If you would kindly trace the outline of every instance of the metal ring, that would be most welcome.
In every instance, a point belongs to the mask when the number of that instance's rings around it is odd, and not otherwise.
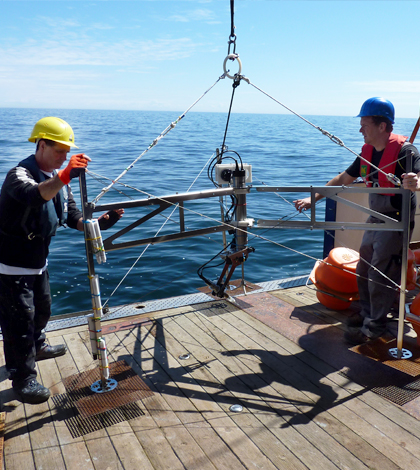
[[[231,76],[226,69],[226,64],[228,60],[234,60],[236,59],[238,61],[239,69],[237,73],[238,74],[239,74],[240,76],[241,72],[242,65],[238,55],[236,54],[229,54],[225,59],[223,65],[223,69],[225,74],[228,78],[233,79],[235,78],[235,76]]]

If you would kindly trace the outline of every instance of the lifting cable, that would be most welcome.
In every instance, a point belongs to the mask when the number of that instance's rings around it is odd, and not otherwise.
[[[222,148],[222,156],[225,149],[225,143],[235,90],[239,85],[242,78],[249,84],[298,117],[319,131],[333,142],[349,151],[357,157],[366,162],[370,163],[371,167],[376,170],[370,174],[374,174],[380,172],[391,182],[397,186],[401,186],[401,181],[394,175],[386,172],[369,162],[363,157],[345,145],[343,141],[334,135],[309,121],[255,85],[247,78],[241,75],[241,64],[238,53],[236,55],[236,36],[234,33],[234,15],[233,10],[234,4],[234,0],[231,0],[231,32],[228,43],[228,55],[224,62],[224,67],[225,75],[234,80],[232,94]],[[236,60],[239,62],[239,72],[232,77],[226,70],[226,64],[227,60]],[[368,263],[371,267],[382,275],[386,279],[392,283],[400,291],[402,287],[390,279],[376,268]],[[234,46],[232,54],[230,50],[232,43]],[[383,285],[387,287],[394,289],[392,286]],[[305,256],[311,257],[302,253],[301,253],[299,253]],[[258,238],[263,238],[256,235],[254,236]],[[285,248],[296,251],[287,247],[283,246]],[[397,163],[400,159],[396,159]],[[279,225],[281,225],[281,221],[279,221]],[[327,233],[332,236],[328,231]]]
[[[239,85],[241,80],[245,80],[249,84],[316,129],[326,136],[333,142],[346,149],[361,159],[367,161],[351,149],[346,146],[342,140],[325,130],[309,121],[255,85],[247,78],[240,74],[242,65],[236,52],[236,39],[234,21],[234,0],[230,0],[231,12],[231,29],[228,44],[228,55],[224,62],[224,74],[219,77],[213,85],[209,88],[180,116],[166,128],[132,164],[128,167],[114,180],[106,187],[102,191],[92,202],[95,203],[110,189],[117,183],[122,184],[119,180],[152,148],[167,134],[173,129],[176,125],[219,81],[227,76],[233,79],[233,88],[222,146],[221,157],[227,149],[225,144],[235,91]],[[301,255],[319,261],[316,258],[256,234],[246,231],[248,234],[296,253]],[[226,68],[227,60],[237,60],[239,65],[239,72],[232,77]],[[371,163],[371,167],[375,168],[376,172],[382,172],[395,186],[400,186],[402,182],[394,175],[388,174]],[[149,246],[148,244],[110,296],[111,298],[145,252]],[[176,209],[178,204],[170,203],[161,198],[156,198],[165,202],[176,206],[170,215],[161,227],[157,233],[158,234],[169,220],[172,214]],[[215,219],[187,208],[183,209],[194,213],[211,220]],[[221,223],[231,228],[245,232],[244,230],[225,222]],[[400,286],[387,277],[385,274],[381,273],[388,281],[391,281],[400,291]],[[138,191],[151,197],[151,195],[144,191],[138,190]],[[211,260],[200,268],[205,270],[205,266],[215,258]],[[233,52],[230,51],[233,44]]]
[[[369,162],[369,161],[353,150],[346,146],[342,140],[329,132],[314,124],[285,105],[252,83],[245,77],[240,77],[245,79],[246,82],[280,105],[313,127],[329,138],[333,142],[347,150],[364,161],[370,164],[376,171],[381,173],[391,182],[396,186],[401,186],[401,181],[394,174],[384,172],[383,170]]]
[[[153,141],[127,168],[114,180],[107,187],[103,188],[99,195],[91,202],[94,204],[96,204],[102,196],[110,190],[128,171],[132,169],[137,162],[151,149],[177,125],[180,120],[184,118],[187,113],[214,87],[221,79],[225,78],[226,74],[222,74],[216,81],[216,82],[212,85],[180,116],[173,122],[156,138]]]
[[[121,280],[115,288],[108,298],[104,303],[104,308],[115,293],[119,288],[126,278],[134,268],[139,261],[147,250],[151,245],[149,242],[146,246],[130,268],[128,270]],[[171,217],[178,207],[180,203],[176,203],[173,208],[170,214],[155,234],[155,237],[158,236],[161,231],[164,227],[171,219]],[[186,192],[189,192],[213,157],[213,154],[208,161],[207,161],[194,180],[190,185]]]
[[[233,102],[235,91],[238,86],[239,86],[242,75],[236,74],[232,77],[226,70],[226,63],[228,59],[233,60],[237,59],[239,62],[239,56],[236,52],[236,39],[234,21],[234,0],[230,0],[231,20],[231,31],[229,36],[228,45],[228,54],[225,60],[224,64],[224,68],[225,76],[228,76],[229,78],[233,78],[233,87],[231,99],[227,119],[223,141],[221,148],[221,158],[226,148],[225,145],[228,128]],[[231,54],[231,47],[233,44],[233,50]]]

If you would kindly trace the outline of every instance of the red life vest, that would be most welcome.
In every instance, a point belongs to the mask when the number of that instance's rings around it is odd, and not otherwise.
[[[385,177],[387,173],[395,174],[395,171],[399,153],[404,143],[409,137],[394,134],[390,134],[389,140],[385,148],[378,167],[386,174],[378,172],[378,180],[379,186],[389,188],[396,186]],[[374,146],[365,143],[362,148],[361,156],[368,161],[360,160],[360,175],[364,180],[367,187],[372,187],[373,183],[369,178],[372,156]]]

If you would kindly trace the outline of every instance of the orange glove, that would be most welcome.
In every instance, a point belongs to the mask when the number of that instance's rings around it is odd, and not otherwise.
[[[81,170],[87,167],[88,163],[91,159],[87,155],[81,154],[77,154],[71,156],[70,160],[66,168],[57,172],[60,179],[65,185],[69,184],[71,179],[80,175]]]

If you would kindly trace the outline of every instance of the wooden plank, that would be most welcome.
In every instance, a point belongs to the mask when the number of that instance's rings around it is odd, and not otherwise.
[[[134,433],[128,433],[126,434],[113,435],[111,438],[113,445],[118,455],[123,466],[124,470],[154,470],[154,469],[140,443]]]
[[[18,400],[11,387],[11,383],[8,379],[8,374],[5,367],[5,361],[3,351],[3,343],[1,340],[0,345],[0,369],[2,372],[2,380],[0,380],[0,393],[2,409],[7,411],[6,418],[4,436],[3,454],[7,462],[6,456],[14,454],[26,454],[31,448],[25,416],[25,412],[24,405]],[[21,457],[24,459],[27,457]]]
[[[276,399],[276,394],[272,388],[258,381],[258,375],[261,375],[261,370],[255,361],[248,361],[248,366],[256,365],[256,370],[252,371],[248,370],[248,373],[242,375],[241,380],[248,384],[250,389],[261,391],[263,396],[271,397],[270,404],[268,404],[262,400],[258,402],[249,392],[248,397],[243,397],[234,390],[234,394],[245,400],[248,410],[254,413],[258,416],[264,410],[268,411],[272,408],[273,414],[277,408],[275,405]],[[305,448],[312,444],[312,452],[317,452],[318,447],[322,448],[325,444],[330,447],[334,447],[335,443],[332,437],[312,423],[306,424],[313,428],[312,432],[305,436],[306,440],[300,441],[298,446],[290,450],[295,453],[301,448]],[[209,332],[216,337],[213,341],[220,340],[220,336],[230,332],[228,326],[223,324],[223,331],[209,325],[205,325]],[[340,458],[349,460],[353,466],[348,468],[363,468],[364,466],[359,467],[357,459],[352,458],[351,454],[343,447],[339,450],[342,454]],[[320,459],[324,458],[320,453],[316,460],[313,459],[313,455],[309,456],[306,464],[309,465],[315,461],[316,465],[320,465]],[[292,402],[299,402],[304,395],[296,390]],[[294,417],[299,415],[299,407],[305,411],[304,405],[298,406],[293,411]],[[322,468],[334,468],[327,459],[322,464]],[[281,416],[285,411],[281,398],[278,411]],[[220,321],[222,317],[212,317],[208,319],[209,323]],[[227,344],[231,347],[238,344],[230,337]],[[188,331],[194,331],[194,336],[196,333],[192,327],[188,325]],[[214,345],[210,345],[213,351],[218,347]],[[283,426],[288,425],[286,421],[283,421]],[[192,314],[187,317],[193,319]],[[310,402],[310,409],[314,402]],[[196,320],[197,324],[202,323]],[[295,392],[292,388],[291,393]],[[260,404],[256,406],[255,402]]]
[[[420,469],[420,422],[396,406],[349,380],[331,366],[238,308],[222,301],[211,301],[202,309],[174,309],[169,316],[167,311],[153,313],[156,323],[155,329],[135,328],[106,336],[112,360],[125,359],[155,392],[155,396],[138,403],[144,411],[145,415],[74,440],[61,421],[61,428],[47,408],[35,417],[35,409],[42,406],[22,405],[11,400],[7,406],[18,405],[7,414],[5,452],[5,470],[20,468],[54,470],[63,468],[100,469],[214,469],[221,470],[251,468],[298,470],[379,468],[383,470]],[[69,353],[63,357],[38,363],[41,380],[55,393],[64,393],[62,378],[98,365],[90,356],[87,330],[65,330],[64,340],[69,342]],[[30,425],[37,428],[29,435],[35,449],[32,456],[24,414],[26,408]],[[230,413],[229,405],[240,401],[247,406],[242,414]],[[0,382],[1,397],[10,395],[8,381]],[[56,332],[48,339],[53,344],[63,343],[63,338]],[[41,424],[46,426],[47,440],[41,443],[39,431]],[[49,424],[53,425],[59,441],[51,442]],[[190,359],[180,360],[179,355],[190,352]],[[309,304],[302,308],[309,312],[310,299],[299,295]],[[335,321],[333,315],[327,323]]]
[[[139,441],[151,463],[154,469],[165,470],[185,470],[185,467],[172,448],[161,429],[149,429],[151,430],[136,431],[136,435]]]
[[[281,376],[284,374],[293,387],[303,391],[305,395],[316,401],[320,397],[322,397],[322,408],[318,409],[320,407],[315,406],[307,419],[303,417],[302,424],[311,419],[315,419],[316,424],[327,430],[329,434],[355,455],[368,465],[376,464],[380,464],[381,468],[397,468],[388,459],[384,459],[382,455],[374,449],[347,426],[340,424],[347,421],[345,414],[341,413],[341,421],[339,421],[328,413],[322,411],[323,408],[329,410],[333,406],[336,413],[338,406],[332,403],[329,405],[325,398],[328,394],[328,388],[324,390],[318,386],[324,382],[332,387],[333,393],[337,393],[339,398],[345,398],[349,396],[348,392],[342,393],[339,388],[334,386],[334,383],[327,380],[319,373],[310,369],[295,356],[289,356],[286,361],[291,361],[290,370],[285,370],[279,365],[286,360],[283,355],[281,357],[268,355],[264,356],[265,364],[281,375],[278,379],[279,383],[282,379]],[[259,343],[262,342],[267,349],[276,350],[276,343],[262,335],[256,329],[252,334],[252,329],[247,324],[239,328]],[[277,383],[273,383],[274,388],[282,392]],[[294,371],[297,370],[299,374],[303,374],[300,379]],[[225,320],[229,322],[229,317],[224,317]],[[308,379],[314,382],[312,386]],[[318,382],[317,386],[313,385]]]
[[[210,430],[208,427],[196,426],[197,420],[189,418],[187,425],[195,427],[189,431],[194,440],[199,443],[201,449],[203,449],[205,454],[210,457],[213,463],[219,465],[215,468],[230,468],[240,469],[242,466],[234,455],[233,456],[229,449],[214,431]],[[165,434],[165,437],[173,443],[178,456],[178,448],[183,448],[182,441],[178,442],[172,434]],[[151,408],[151,399],[145,400],[152,415],[156,418],[154,412]],[[140,439],[144,439],[147,435],[143,433],[136,433]],[[167,429],[173,429],[174,426],[163,426],[162,428],[165,433]],[[197,449],[191,440],[189,440],[191,449]],[[218,449],[222,452],[213,455],[214,448]],[[190,458],[186,455],[183,455],[183,459],[189,462]],[[148,446],[149,441],[147,440],[141,444]],[[150,361],[142,356],[147,365]],[[217,406],[218,418],[221,414]],[[211,416],[207,415],[207,420],[212,420]],[[165,465],[163,461],[159,461],[159,465]],[[152,461],[156,457],[150,457]],[[202,422],[200,417],[198,423]],[[180,425],[174,427],[180,428]],[[158,436],[162,439],[164,436]],[[197,452],[194,450],[193,455]],[[162,456],[165,460],[167,457]],[[186,436],[185,431],[182,432]],[[147,350],[147,345],[144,346]],[[207,406],[205,411],[208,411]],[[195,394],[197,391],[191,393]],[[166,448],[168,453],[168,448]]]
[[[78,371],[82,372],[96,367],[97,363],[93,358],[91,354],[90,348],[90,344],[89,333],[87,329],[78,333],[74,333],[64,334],[63,338],[68,348],[68,353],[72,356],[73,360],[77,367]]]
[[[118,456],[113,447],[108,436],[104,436],[86,440],[86,444],[88,449],[91,460],[95,469],[96,470],[123,470],[124,468],[121,461]]]
[[[154,396],[148,398],[141,403],[141,407],[145,409],[145,416],[130,420],[130,425],[146,458],[148,458],[153,468],[181,470],[185,468],[180,461],[168,442],[162,430],[165,426],[169,427],[180,424],[179,420],[162,397],[156,393]],[[126,361],[142,378],[151,389],[157,392],[152,382],[147,378],[138,364],[131,356],[132,353],[138,359],[142,358],[142,353],[139,349],[137,339],[137,332],[118,332],[115,336],[119,336],[122,346],[128,354],[123,356]],[[148,359],[146,364],[151,361]],[[150,372],[153,373],[153,367]],[[114,435],[111,439],[115,439]]]
[[[59,444],[53,418],[51,411],[52,405],[50,401],[37,405],[25,405],[26,416],[31,443],[33,451],[40,449],[51,448],[51,452],[55,452]],[[55,359],[50,359],[43,361],[37,362],[38,374],[37,380],[48,388],[52,388],[51,393],[58,392],[57,384],[61,382],[61,378],[55,361],[60,358]]]
[[[162,318],[161,321],[165,329],[165,340],[168,351],[175,357],[179,357],[187,352],[184,345],[189,345],[188,352],[191,353],[189,359],[179,360],[179,366],[185,370],[184,375],[186,378],[190,376],[195,380],[189,387],[183,387],[184,394],[191,400],[195,407],[203,416],[207,421],[217,419],[219,424],[222,425],[222,420],[226,420],[224,425],[228,426],[233,424],[226,411],[218,402],[217,398],[221,392],[228,394],[226,388],[221,385],[209,371],[214,360],[214,355],[203,353],[203,347],[194,338],[189,335],[184,335],[184,331],[176,322]],[[231,404],[237,403],[232,394]],[[165,327],[166,323],[170,323],[167,330]]]
[[[66,390],[62,380],[64,378],[78,372],[70,352],[53,361],[44,361],[50,369],[50,373],[43,377],[45,385],[48,386],[53,395],[57,395],[66,394]],[[65,422],[68,419],[74,416],[72,410],[57,410],[50,398],[50,408],[51,408],[55,431],[60,445],[63,446],[84,441],[82,436],[76,438],[72,436]],[[48,337],[49,343],[54,346],[59,344],[63,344],[64,340],[61,336]]]
[[[361,310],[354,303],[347,309],[338,311],[329,309],[319,302],[316,296],[316,291],[313,290],[305,286],[297,287],[296,288],[271,291],[270,294],[294,306],[301,308],[306,311],[329,323],[334,324],[343,329],[345,329],[344,322],[356,311]]]
[[[47,448],[42,448],[34,449],[33,453],[35,464],[37,470],[49,469],[54,470],[66,470],[66,468],[62,454],[60,449],[57,445],[56,447]],[[25,467],[19,467],[23,469]]]
[[[31,451],[24,451],[22,452],[12,453],[5,455],[4,464],[4,470],[16,470],[20,469],[29,470],[36,470],[34,459],[33,455]]]
[[[168,358],[169,356],[167,367],[165,367],[165,371],[175,380],[179,373],[182,368],[177,363],[177,367],[171,367],[171,363],[173,360],[173,356],[168,354]],[[188,375],[185,370],[181,375],[184,377],[181,384],[177,381],[178,385],[180,385],[183,393],[189,396],[190,392],[189,387],[192,381],[188,380]],[[197,422],[195,422],[193,426],[194,426],[194,431],[193,435],[195,439],[202,448],[206,445],[200,441],[200,431],[202,427],[197,428]],[[259,455],[258,459],[261,464],[266,466],[269,465],[269,462],[264,455]],[[183,462],[186,466],[188,463],[188,468],[190,468],[191,464],[188,459],[184,460],[187,457],[184,457]],[[291,468],[305,468],[297,462],[295,467]],[[206,393],[206,401],[212,401],[212,399]],[[230,460],[236,461],[238,457],[232,456]],[[249,441],[243,434],[242,436],[242,440]],[[165,331],[164,337],[168,340],[168,335]],[[199,468],[201,467],[204,468],[204,464],[205,463],[201,462]],[[200,392],[197,387],[195,394],[199,394]],[[168,344],[166,342],[167,352],[169,352]],[[248,442],[248,446],[252,446],[251,442]],[[192,455],[197,454],[197,452],[191,452]],[[276,441],[277,447],[279,447],[279,443]],[[218,423],[220,424],[220,419],[217,419]],[[180,432],[178,427],[178,429],[178,435]],[[186,424],[191,427],[191,424]],[[171,436],[176,436],[172,433]],[[215,438],[215,433],[212,437]],[[157,346],[155,344],[155,351]],[[171,439],[167,436],[169,441]],[[200,395],[203,395],[202,391]],[[171,438],[175,440],[175,437]],[[184,436],[184,442],[186,439]],[[204,399],[201,400],[204,401]],[[222,445],[225,446],[225,444]]]
[[[94,470],[94,468],[90,455],[84,442],[82,441],[77,441],[77,442],[65,444],[61,446],[62,453],[66,467],[66,469],[83,470]]]
[[[58,445],[58,440],[55,431],[48,403],[47,402],[37,405],[29,405],[25,404],[25,409],[26,419],[28,426],[28,431],[32,449],[34,450],[57,447]]]
[[[358,399],[346,402],[346,407],[340,407],[336,406],[329,412],[342,422],[351,423],[348,427],[350,428],[360,436],[358,440],[354,437],[349,441],[347,437],[344,441],[348,447],[350,441],[356,455],[362,450],[365,458],[378,463],[378,451],[373,451],[377,456],[372,460],[372,448],[362,444],[367,441],[371,445],[381,450],[381,452],[396,465],[400,465],[405,454],[405,459],[411,462],[411,457],[407,454],[405,450],[401,453],[398,446],[395,448],[395,442],[392,442],[392,437],[397,436],[402,439],[406,438],[411,445],[416,454],[419,447],[419,441],[410,434],[398,427],[392,425],[389,420],[385,418],[372,407],[363,407]],[[382,462],[382,468],[395,468],[390,462],[386,460]],[[370,422],[375,423],[373,427],[366,424],[365,420],[371,414]],[[337,430],[333,432],[337,436],[343,437],[342,431]],[[348,391],[343,394],[340,392],[341,398],[345,398],[349,396]],[[388,441],[383,433],[386,433],[386,428],[388,428]],[[325,420],[331,425],[331,416]],[[370,429],[366,436],[365,428]],[[382,427],[379,426],[379,422],[382,422]],[[386,440],[387,444],[382,443]],[[359,411],[363,408],[363,412]],[[373,463],[368,461],[368,464]]]
[[[272,443],[272,435],[268,434],[270,438],[264,435],[266,441],[271,442],[267,449],[271,448],[279,450],[279,447],[282,447],[278,440]],[[180,340],[183,344],[188,343],[190,346],[194,341],[194,339],[198,337],[195,333],[192,337],[188,338],[186,333],[185,338],[181,338]],[[287,463],[283,453],[280,458],[278,456],[274,458],[278,463],[281,461],[284,467]],[[192,374],[195,377],[204,370],[201,368],[195,368]],[[191,352],[195,355],[199,354],[199,349],[203,350],[203,347],[201,347],[196,350],[195,349]],[[290,460],[294,460],[294,465],[299,467],[300,465],[289,455],[289,460]],[[214,374],[214,363],[212,362],[211,370]],[[201,358],[198,355],[195,359],[200,361]],[[173,324],[171,324],[171,332],[173,332]],[[265,429],[264,431],[259,431],[260,434],[264,434]],[[187,328],[187,331],[192,331],[191,328]],[[177,338],[179,339],[179,334],[176,334]],[[305,447],[307,443],[305,441],[304,446]],[[290,461],[288,465],[292,465]],[[312,460],[314,455],[311,455]],[[177,322],[180,323],[180,320]],[[234,401],[237,403],[237,400]],[[196,379],[199,380],[199,378]]]
[[[6,417],[6,413],[4,412],[0,412],[0,470],[4,469],[3,468],[3,458],[4,452],[3,454],[4,444],[4,434]]]
[[[201,428],[188,429],[183,425],[176,426],[163,428],[163,431],[168,442],[174,450],[175,449],[178,457],[181,461],[185,468],[192,470],[215,470],[214,466],[209,458],[198,444],[196,439],[200,436],[196,432]]]
[[[259,335],[259,340],[265,348],[271,348],[282,347],[282,354],[297,356],[301,362],[309,366],[308,370],[312,369],[319,372],[321,375],[325,376],[335,372],[337,369],[328,364],[324,361],[302,347],[268,326],[261,321],[247,314],[245,314],[241,311],[237,311],[232,313],[256,331]],[[359,391],[365,388],[352,382],[352,388],[357,387]]]
[[[245,468],[236,455],[234,454],[226,443],[215,430],[217,421],[221,426],[226,422],[216,418],[213,422],[212,428],[195,428],[193,432],[194,439],[198,442],[203,450],[217,470],[241,470]],[[232,430],[234,423],[230,427]],[[225,430],[228,427],[224,426]]]
[[[261,451],[250,438],[250,435],[255,435],[255,430],[249,429],[240,429],[238,426],[230,427],[219,426],[214,429],[218,434],[229,447],[245,468],[250,469],[257,468],[267,470],[273,470],[281,468],[287,469],[286,463],[284,460],[281,467],[275,466]]]

